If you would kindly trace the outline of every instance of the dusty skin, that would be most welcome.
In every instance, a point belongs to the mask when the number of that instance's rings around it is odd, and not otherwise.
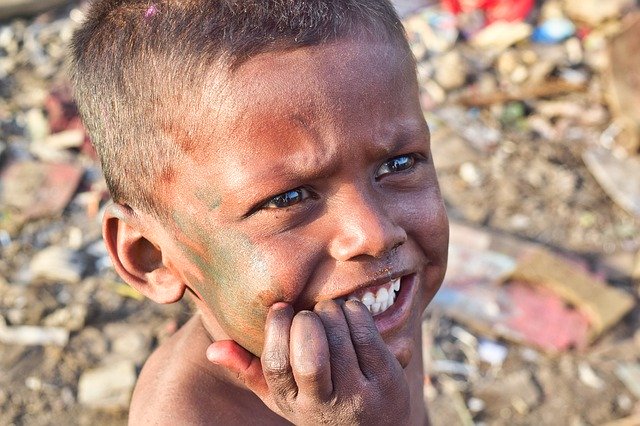
[[[423,378],[420,333],[421,314],[440,286],[446,267],[448,225],[430,153],[428,129],[421,112],[413,63],[403,50],[389,43],[359,39],[347,39],[319,46],[258,55],[240,67],[232,76],[213,76],[192,117],[183,118],[181,134],[190,138],[178,142],[189,151],[188,160],[176,165],[161,197],[173,220],[164,222],[123,205],[112,205],[105,216],[103,233],[118,273],[130,284],[160,304],[178,301],[185,292],[192,294],[200,313],[155,353],[144,367],[131,404],[131,424],[247,424],[259,419],[261,423],[330,424],[425,424],[427,420],[422,393]],[[399,279],[400,287],[394,304],[373,318],[362,302],[347,299]]]

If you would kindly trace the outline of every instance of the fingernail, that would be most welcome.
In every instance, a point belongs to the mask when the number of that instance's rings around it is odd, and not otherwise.
[[[209,361],[213,363],[217,364],[217,361],[215,352],[216,352],[214,348],[209,347],[206,351],[206,356]]]
[[[283,310],[289,307],[289,306],[287,303],[283,302],[275,302],[271,307],[271,309],[276,310]]]

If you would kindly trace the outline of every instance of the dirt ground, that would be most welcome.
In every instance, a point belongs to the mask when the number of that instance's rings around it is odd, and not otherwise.
[[[406,24],[417,56],[426,116],[431,129],[433,153],[451,221],[475,227],[488,235],[506,235],[524,243],[534,243],[581,260],[591,272],[634,298],[635,307],[588,348],[553,354],[483,335],[439,311],[428,309],[424,320],[425,358],[429,364],[425,380],[426,400],[434,425],[640,425],[640,391],[620,378],[635,376],[622,366],[640,366],[640,282],[632,277],[640,271],[640,218],[614,203],[584,162],[584,153],[596,146],[615,147],[620,141],[606,139],[616,119],[608,103],[603,60],[610,34],[603,30],[604,46],[590,48],[586,38],[579,39],[581,57],[572,59],[568,40],[539,47],[527,41],[489,53],[470,48],[461,35],[442,52],[427,51],[415,24]],[[115,388],[91,371],[124,371],[125,381],[134,379],[151,351],[185,322],[191,311],[188,301],[161,307],[130,291],[114,273],[100,239],[100,209],[106,201],[105,186],[95,157],[82,139],[45,150],[35,143],[55,132],[52,116],[65,104],[64,48],[83,12],[75,2],[41,16],[0,21],[0,283],[0,330],[34,325],[39,331],[19,329],[40,339],[63,330],[64,344],[0,343],[0,425],[79,424],[126,424],[129,387]],[[11,185],[2,171],[11,163],[30,160],[36,162],[67,162],[83,171],[66,205],[34,218],[22,215],[32,203],[50,203],[21,194],[22,208],[5,197]],[[534,64],[547,61],[549,70],[535,85],[560,77],[579,82],[581,88],[474,107],[462,101],[469,91],[485,83],[506,92],[534,79]],[[488,339],[506,351],[504,359],[494,364],[482,360],[479,347]],[[526,79],[512,77],[525,52],[534,52],[536,59],[525,67]],[[464,69],[460,82],[446,80],[439,71],[450,76]],[[37,263],[35,257],[53,247],[62,250],[50,252]],[[608,18],[612,26],[630,11]],[[59,131],[74,127],[67,116]],[[454,66],[442,58],[455,51]],[[105,390],[97,400],[88,389]],[[18,188],[28,187],[29,171]],[[609,423],[626,418],[626,423]]]

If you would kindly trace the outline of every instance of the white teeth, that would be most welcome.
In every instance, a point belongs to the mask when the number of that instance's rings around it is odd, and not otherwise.
[[[382,287],[377,291],[376,296],[376,302],[381,303],[386,302],[388,299],[388,291],[386,288]]]
[[[373,293],[369,292],[367,292],[362,296],[361,300],[364,305],[371,310],[371,306],[376,302],[376,298],[374,297]]]
[[[400,278],[398,278],[379,288],[375,295],[369,291],[365,292],[363,296],[359,298],[353,295],[347,297],[349,300],[358,299],[368,308],[373,315],[379,314],[385,311],[392,306],[396,298],[396,294],[400,289]]]

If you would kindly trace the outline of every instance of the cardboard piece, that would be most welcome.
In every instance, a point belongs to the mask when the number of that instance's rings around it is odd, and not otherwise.
[[[613,288],[572,266],[560,258],[543,249],[538,249],[527,256],[519,262],[509,279],[523,281],[548,289],[588,316],[590,322],[589,339],[593,340],[610,327],[618,322],[627,313],[634,307],[634,300],[632,296],[620,290]]]

